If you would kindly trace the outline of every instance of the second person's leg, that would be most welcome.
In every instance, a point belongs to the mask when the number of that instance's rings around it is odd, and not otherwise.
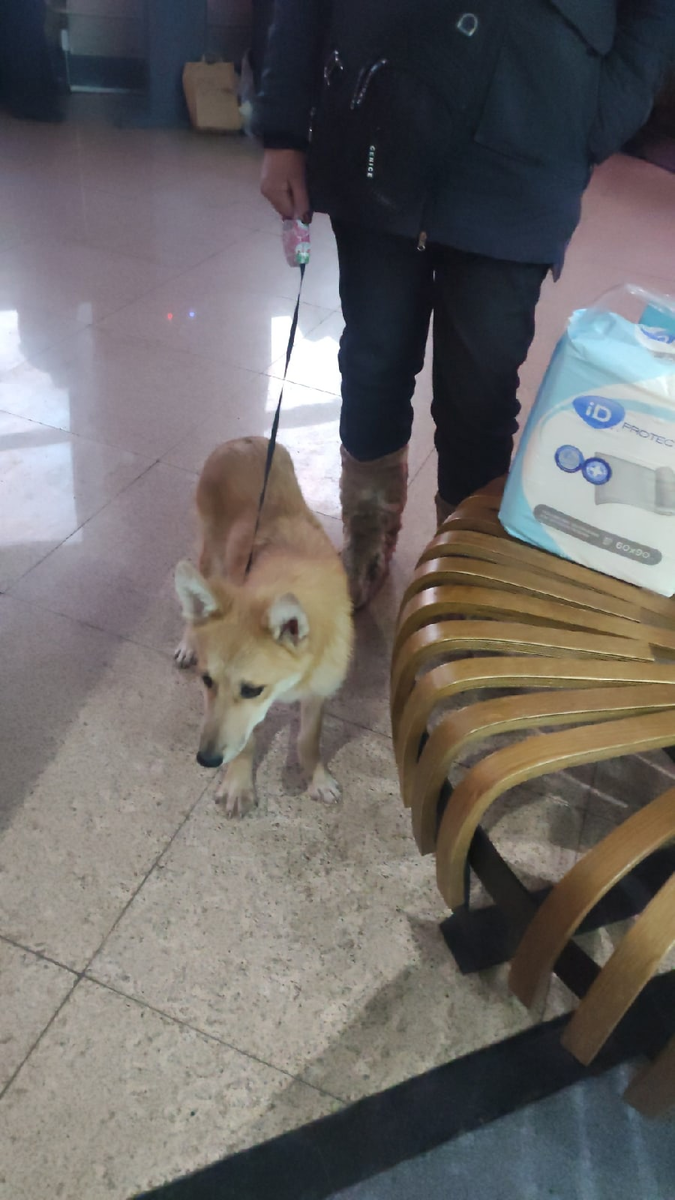
[[[340,428],[342,451],[341,499],[345,539],[344,560],[349,577],[352,599],[356,608],[366,604],[385,578],[400,527],[407,487],[407,448],[412,428],[412,400],[416,376],[422,368],[433,300],[433,265],[431,255],[418,252],[415,241],[372,232],[352,223],[334,222],[340,273],[340,291],[345,327],[340,346],[339,361],[342,380],[342,406]]]
[[[518,401],[519,369],[526,357],[534,332],[534,314],[548,266],[497,260],[444,248],[437,248],[434,308],[433,416],[436,424],[435,440],[438,453],[439,515],[508,470],[520,406]]]

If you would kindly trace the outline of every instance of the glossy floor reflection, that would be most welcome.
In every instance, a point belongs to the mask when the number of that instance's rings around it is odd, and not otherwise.
[[[399,800],[388,732],[388,660],[398,597],[420,549],[433,533],[434,474],[428,366],[418,385],[409,508],[390,583],[358,623],[356,660],[348,685],[334,703],[326,732],[330,760],[345,786],[344,805],[328,812],[305,798],[289,750],[293,713],[274,714],[261,737],[260,811],[239,825],[226,824],[212,803],[213,780],[193,762],[200,705],[197,685],[171,667],[180,622],[171,584],[173,566],[193,545],[192,499],[197,472],[209,451],[225,437],[269,432],[298,279],[282,260],[277,221],[257,194],[258,150],[244,140],[201,139],[186,132],[124,132],[88,124],[48,128],[0,120],[0,564],[2,655],[0,850],[0,1196],[20,1200],[47,1195],[120,1199],[523,1028],[528,1018],[506,991],[504,971],[461,979],[436,929],[444,913],[430,864],[417,856]],[[544,287],[536,340],[523,373],[522,401],[528,405],[567,313],[624,279],[672,290],[675,176],[621,157],[597,172],[561,283]],[[339,546],[337,348],[341,328],[334,252],[328,222],[318,218],[280,436],[292,452],[305,493]],[[524,796],[503,816],[503,844],[529,880],[556,877],[640,790],[662,791],[666,769],[661,759],[634,764],[630,787],[611,773],[578,773]]]

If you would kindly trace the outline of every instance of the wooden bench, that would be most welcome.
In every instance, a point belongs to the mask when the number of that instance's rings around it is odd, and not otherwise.
[[[403,803],[410,809],[414,835],[421,854],[435,854],[438,887],[453,915],[443,929],[456,957],[472,960],[467,970],[511,958],[510,987],[526,1006],[537,1008],[555,970],[582,1000],[564,1031],[563,1043],[581,1063],[590,1063],[610,1038],[619,1036],[626,1014],[642,1003],[649,1036],[640,1045],[654,1061],[631,1083],[625,1098],[645,1114],[661,1112],[675,1101],[675,971],[656,977],[675,940],[675,787],[637,811],[590,851],[552,888],[531,894],[499,854],[480,824],[493,803],[518,785],[560,770],[675,745],[675,602],[516,542],[505,533],[497,518],[502,481],[465,501],[439,530],[422,555],[403,598],[394,645],[391,678],[391,721]],[[576,933],[631,915],[637,918],[602,970],[573,941]],[[507,746],[487,750],[452,789],[448,776],[467,751],[497,734],[519,734]],[[494,910],[470,911],[470,870],[474,870],[495,902]]]

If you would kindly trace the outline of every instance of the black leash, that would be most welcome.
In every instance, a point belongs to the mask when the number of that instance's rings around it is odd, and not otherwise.
[[[270,434],[262,487],[258,507],[250,552],[245,572],[245,576],[249,574],[253,561],[255,544],[258,532],[276,445],[284,391],[290,361],[295,341],[299,317],[299,312],[306,264],[302,262],[299,266],[300,274],[300,280],[294,312],[287,346],[282,383]]]

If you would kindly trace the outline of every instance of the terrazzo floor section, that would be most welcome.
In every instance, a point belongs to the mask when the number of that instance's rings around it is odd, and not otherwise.
[[[258,195],[259,151],[245,140],[200,139],[186,132],[125,132],[88,123],[45,126],[0,120],[0,634],[2,641],[0,867],[0,1198],[120,1200],[526,1027],[528,1017],[507,991],[503,969],[462,979],[445,950],[437,925],[444,914],[430,861],[419,859],[400,803],[388,727],[388,662],[398,598],[420,550],[433,532],[433,464],[429,364],[418,381],[409,506],[392,578],[369,612],[359,617],[354,667],[326,722],[327,756],[346,793],[339,809],[320,809],[303,794],[291,747],[297,716],[283,710],[272,715],[261,736],[257,779],[261,806],[242,824],[227,824],[213,803],[214,780],[194,763],[200,708],[198,684],[173,670],[171,654],[181,626],[171,583],[174,563],[193,548],[192,495],[202,460],[221,439],[269,431],[298,280],[283,262],[276,219]],[[675,178],[637,160],[616,158],[597,171],[561,283],[545,285],[535,342],[523,373],[522,400],[528,406],[567,313],[624,279],[671,289]],[[318,217],[280,438],[291,449],[306,496],[339,547],[337,345],[341,329],[335,256],[328,223]],[[495,837],[530,882],[555,877],[642,792],[663,790],[669,763],[659,758],[565,777],[523,791],[505,807]]]

